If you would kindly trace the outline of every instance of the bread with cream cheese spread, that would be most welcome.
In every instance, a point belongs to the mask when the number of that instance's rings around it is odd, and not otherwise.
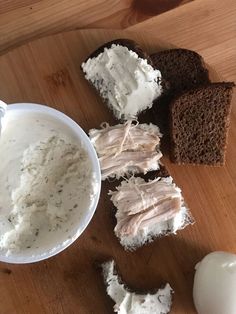
[[[84,62],[85,62],[89,59],[97,57],[99,54],[103,52],[105,48],[110,48],[113,44],[118,45],[124,46],[128,48],[130,50],[134,51],[140,58],[145,59],[147,60],[150,65],[153,65],[152,60],[148,54],[144,51],[138,43],[130,39],[123,38],[119,38],[111,41],[104,44],[99,47],[86,58]]]
[[[149,57],[136,42],[129,39],[117,39],[103,45],[95,51],[82,63],[81,68],[84,73],[86,79],[94,86],[115,116],[119,120],[126,120],[136,118],[143,111],[151,107],[154,100],[158,98],[163,92],[161,74],[159,70],[153,68],[151,59]]]

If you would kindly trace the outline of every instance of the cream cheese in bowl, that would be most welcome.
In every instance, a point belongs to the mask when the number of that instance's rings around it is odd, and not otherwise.
[[[4,120],[5,127],[0,138],[0,153],[1,157],[0,170],[0,260],[17,263],[26,263],[41,260],[56,254],[72,243],[85,229],[93,215],[97,204],[100,192],[100,169],[96,154],[87,136],[75,122],[63,114],[49,107],[33,104],[17,104],[9,105]]]

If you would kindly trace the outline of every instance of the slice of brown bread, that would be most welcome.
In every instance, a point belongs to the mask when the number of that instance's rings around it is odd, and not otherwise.
[[[209,82],[208,71],[206,68],[203,58],[199,54],[194,51],[189,50],[185,49],[171,49],[158,52],[151,55],[151,59],[155,67],[161,71],[163,78],[169,82],[170,86],[168,93],[174,95],[179,92],[181,92],[206,83]]]
[[[231,101],[234,84],[233,82],[221,82],[217,83],[211,83],[206,86],[196,88],[190,91],[185,92],[174,100],[171,105],[171,119],[170,124],[172,144],[172,159],[175,163],[182,164],[188,163],[212,165],[216,166],[223,165],[225,161],[225,153],[227,141],[227,136],[230,119]]]
[[[193,51],[185,49],[172,49],[170,50],[161,51],[151,55],[151,59],[155,67],[161,71],[163,80],[168,82],[163,94],[154,102],[152,109],[156,122],[164,136],[164,140],[168,141],[169,127],[169,105],[173,98],[180,93],[186,90],[192,89],[192,88],[209,83],[208,71],[205,66],[203,58],[197,53]]]

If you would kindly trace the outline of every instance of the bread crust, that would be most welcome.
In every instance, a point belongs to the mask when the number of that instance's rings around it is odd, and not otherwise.
[[[122,46],[126,47],[130,50],[136,53],[137,53],[138,56],[143,59],[146,59],[149,64],[153,66],[153,65],[152,61],[150,57],[141,47],[138,43],[130,39],[123,38],[119,38],[106,43],[97,48],[97,49],[88,56],[84,62],[91,58],[95,58],[101,53],[103,53],[105,48],[110,49],[113,44]]]
[[[122,283],[127,292],[134,293],[141,295],[151,294],[152,295],[156,294],[158,291],[159,290],[165,288],[165,287],[167,283],[163,283],[163,281],[160,285],[159,288],[147,289],[139,289],[128,286],[126,282],[123,281],[120,270],[117,265],[115,262],[113,274],[116,275],[117,275],[118,281],[121,285]],[[104,266],[108,263],[114,261],[111,259],[107,261],[102,263],[100,267],[102,269],[102,273],[105,286],[107,287],[108,285],[105,279],[106,279],[105,276],[106,275],[103,269],[103,264]],[[171,302],[173,302],[173,295],[174,291],[172,289],[172,297]]]

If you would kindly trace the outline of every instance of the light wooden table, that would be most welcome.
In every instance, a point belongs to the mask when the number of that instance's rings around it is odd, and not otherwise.
[[[143,5],[144,0],[123,0],[119,1],[109,0],[104,1],[100,0],[90,0],[88,1],[78,0],[0,0],[0,54],[27,41],[47,35],[73,29],[86,28],[130,28],[134,30],[143,29],[155,31],[157,37],[171,42],[179,46],[197,50],[207,57],[210,56],[208,61],[215,66],[217,70],[224,75],[225,79],[232,80],[236,80],[235,59],[236,61],[236,0],[230,0],[223,1],[213,0],[197,0],[187,3],[191,0],[171,0],[167,1],[161,0],[145,0],[146,6]],[[180,5],[185,4],[181,6],[154,17],[152,16],[169,9]],[[188,39],[192,36],[192,40]]]
[[[31,39],[67,30],[82,28],[125,28],[138,23],[151,17],[159,14],[170,9],[193,0],[104,0],[18,0],[0,0],[0,51],[13,47]]]
[[[221,249],[236,252],[236,238],[235,227],[232,223],[235,219],[235,214],[230,212],[236,205],[235,183],[236,175],[235,158],[229,158],[227,162],[227,166],[218,170],[213,169],[201,169],[201,175],[196,174],[195,185],[200,187],[194,196],[188,186],[188,177],[193,171],[184,171],[184,176],[172,165],[173,176],[182,184],[186,197],[191,202],[195,218],[200,219],[201,212],[198,213],[198,201],[204,207],[205,201],[204,190],[219,191],[218,196],[212,200],[210,195],[208,201],[208,218],[214,210],[218,210],[223,218],[224,239],[218,234],[210,235],[207,218],[204,225],[210,238],[209,243],[200,241],[205,237],[201,234],[202,223],[188,228],[176,238],[165,238],[149,247],[144,248],[139,252],[125,254],[114,238],[111,239],[112,228],[108,214],[104,220],[105,209],[100,208],[90,226],[78,241],[62,254],[47,261],[33,265],[8,265],[0,262],[0,314],[44,313],[81,314],[109,314],[109,312],[94,312],[94,303],[105,309],[111,309],[111,302],[105,295],[100,276],[92,266],[94,254],[120,256],[119,264],[122,268],[124,277],[129,279],[129,283],[140,287],[140,283],[155,286],[157,275],[153,275],[158,267],[163,277],[169,278],[170,274],[166,273],[166,267],[171,270],[171,279],[180,276],[181,280],[176,287],[175,313],[182,314],[194,313],[191,297],[193,267],[197,260],[210,250]],[[129,26],[129,30],[144,40],[146,36],[139,33],[145,31],[155,37],[181,47],[197,50],[213,68],[217,70],[226,80],[236,80],[236,0],[196,0],[148,19],[151,14],[141,12],[133,7],[133,1],[80,1],[32,0],[16,1],[0,0],[0,49],[1,53],[26,41],[46,35],[72,29],[84,27],[124,27]],[[79,45],[78,35],[68,33],[57,37],[59,47],[66,40],[56,57],[51,53],[49,60],[50,67],[40,67],[36,61],[41,57],[40,51],[46,55],[53,50],[55,42],[53,36],[49,41],[48,51],[43,52],[46,40],[28,45],[22,53],[14,51],[1,59],[1,94],[10,101],[29,100],[41,102],[47,101],[48,105],[71,104],[66,109],[70,115],[84,127],[93,127],[97,118],[88,122],[82,119],[75,107],[82,91],[86,89],[93,100],[87,103],[100,105],[95,93],[90,95],[90,87],[83,82],[79,84],[78,74],[74,69],[77,64],[77,53]],[[69,72],[76,84],[76,89],[67,84],[54,88],[53,79],[45,83],[45,77],[53,77],[62,66],[68,67],[63,57],[68,59],[73,66]],[[153,281],[149,282],[145,273],[139,278],[134,277],[130,269],[141,269],[144,262],[150,262],[148,272]],[[29,59],[29,66],[34,80],[21,80],[28,69],[24,62],[26,53],[37,55],[36,59]],[[233,140],[236,136],[234,127],[230,142],[230,154],[236,156],[235,146]],[[100,240],[100,230],[102,223],[106,223],[110,228]],[[171,267],[173,261],[168,258],[170,254],[178,257],[177,267],[179,271]],[[232,114],[232,123],[236,125],[236,110],[234,106]],[[224,187],[221,181],[222,175],[227,175],[228,181]],[[74,47],[69,54],[59,54],[70,46]],[[197,250],[188,243],[187,239],[199,244]],[[219,221],[213,218],[213,227],[217,230]],[[89,276],[82,271],[86,268],[89,260]],[[205,185],[200,180],[203,172],[206,178]],[[187,258],[187,267],[181,272],[182,266]],[[9,86],[8,76],[13,77]],[[90,296],[91,289],[96,292]],[[167,253],[166,246],[172,251]],[[157,259],[151,259],[156,253]],[[65,75],[65,81],[70,76]],[[81,58],[87,55],[87,51]],[[105,243],[104,249],[101,243]]]

